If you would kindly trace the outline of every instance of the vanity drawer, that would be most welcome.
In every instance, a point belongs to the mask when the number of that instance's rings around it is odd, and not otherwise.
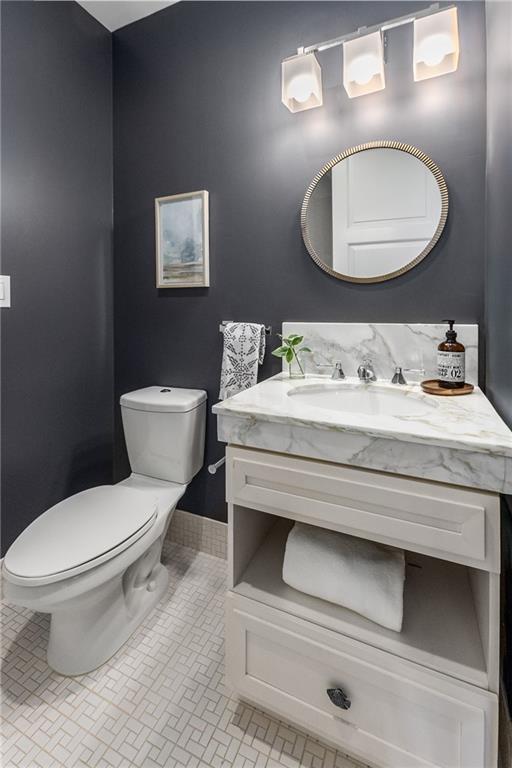
[[[239,695],[306,729],[310,733],[379,766],[394,768],[495,768],[497,760],[497,695],[432,672],[346,637],[318,627],[254,601],[229,592],[227,600],[227,622],[226,645],[228,679]],[[326,690],[340,687],[351,702],[349,709],[341,709],[331,703]]]
[[[500,571],[499,546],[500,524],[498,495],[449,485],[340,465],[229,446],[227,453],[227,500],[233,503],[332,529],[494,572]]]

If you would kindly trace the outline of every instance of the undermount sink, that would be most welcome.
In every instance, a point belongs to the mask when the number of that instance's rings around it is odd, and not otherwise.
[[[293,397],[298,402],[307,406],[332,411],[354,413],[371,416],[406,417],[420,416],[426,414],[433,407],[433,403],[429,403],[419,394],[403,389],[392,390],[385,385],[342,382],[309,384],[296,386],[288,391],[288,396]]]

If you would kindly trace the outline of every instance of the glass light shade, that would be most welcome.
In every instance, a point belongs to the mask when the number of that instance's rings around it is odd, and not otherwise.
[[[414,69],[414,80],[419,81],[446,74],[456,71],[459,57],[459,46],[457,8],[451,8],[414,21],[414,53],[413,57]]]
[[[383,45],[381,33],[377,32],[348,41],[343,44],[343,83],[347,94],[351,98],[379,91],[385,88]]]
[[[321,68],[314,53],[296,55],[286,59],[282,63],[282,102],[292,113],[322,106],[323,101]]]

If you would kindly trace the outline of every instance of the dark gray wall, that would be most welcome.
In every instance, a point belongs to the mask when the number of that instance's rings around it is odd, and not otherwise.
[[[485,28],[482,3],[460,3],[461,64],[455,74],[416,84],[412,80],[412,28],[401,27],[390,34],[387,86],[383,92],[350,101],[341,86],[341,49],[319,55],[324,73],[324,108],[293,115],[280,104],[280,62],[300,45],[324,39],[404,13],[418,4],[401,2],[274,2],[200,3],[186,1],[114,33],[114,149],[116,394],[153,384],[207,388],[210,408],[217,399],[222,338],[217,329],[221,319],[261,321],[278,330],[282,320],[355,321],[437,321],[452,315],[460,322],[481,322],[483,309],[484,247],[485,75]],[[445,235],[431,255],[414,270],[390,282],[367,286],[339,282],[316,267],[305,251],[299,231],[299,209],[308,183],[322,164],[346,147],[375,139],[397,139],[420,147],[438,163],[445,175],[452,199]],[[156,290],[154,275],[154,197],[201,189],[210,191],[211,288]],[[213,477],[202,471],[187,493],[182,506],[196,513],[225,519],[223,473]],[[129,472],[118,414],[116,440],[116,479]],[[206,461],[218,459],[224,447],[217,443],[215,418],[209,417]],[[278,361],[268,355],[260,375],[267,376],[278,369]]]
[[[69,2],[2,2],[2,273],[12,275],[13,308],[2,310],[2,514],[3,550],[40,513],[69,494],[112,479],[112,393],[113,387],[111,230],[112,226],[111,35],[77,4]]]
[[[506,0],[493,0],[486,5],[487,44],[487,164],[486,247],[487,265],[485,302],[486,308],[487,394],[504,419],[512,429],[512,260],[512,223],[511,212],[512,190],[512,56],[512,4]],[[505,596],[507,609],[505,613],[507,649],[504,665],[504,676],[510,703],[512,699],[512,497],[504,502],[503,539]]]
[[[512,428],[512,304],[511,300],[512,278],[512,219],[511,214],[512,184],[512,4],[507,1],[493,0],[487,4],[487,177],[486,235],[487,257],[486,303],[487,353],[487,393],[504,419]]]

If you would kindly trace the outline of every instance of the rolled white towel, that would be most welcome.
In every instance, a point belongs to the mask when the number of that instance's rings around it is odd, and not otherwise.
[[[403,550],[314,526],[296,522],[288,535],[283,565],[283,580],[290,586],[300,591],[340,605],[350,609],[387,628],[401,632],[403,617],[403,592],[405,576],[405,558]]]

